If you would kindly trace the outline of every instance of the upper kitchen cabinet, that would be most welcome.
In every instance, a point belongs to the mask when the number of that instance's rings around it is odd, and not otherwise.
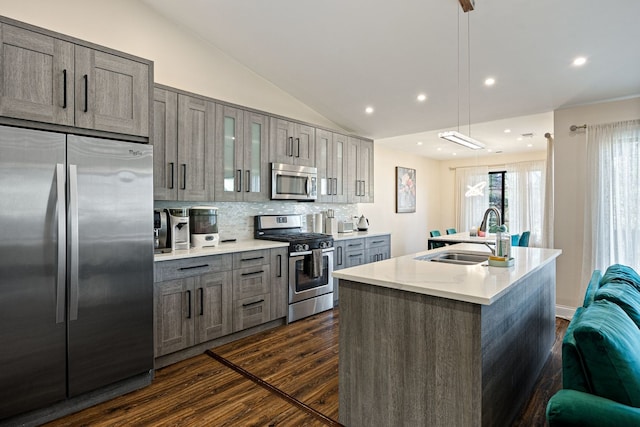
[[[374,200],[374,152],[373,141],[358,139],[360,138],[349,137],[347,143],[347,188],[348,202],[353,203],[372,203]]]
[[[214,196],[215,130],[215,104],[207,100],[179,94],[178,99],[178,151],[177,155],[178,161],[178,200],[193,201],[212,201]]]
[[[157,87],[154,90],[154,131],[153,135],[154,155],[154,200],[178,200],[178,187],[176,179],[178,152],[178,136],[177,105],[178,93]]]
[[[80,41],[40,29],[32,30],[25,24],[12,25],[4,22],[0,24],[0,116],[17,119],[144,137],[149,137],[150,83],[153,79],[153,67],[151,62],[106,49],[100,50],[93,45],[89,47],[82,45]]]
[[[152,141],[154,146],[154,199],[172,201],[212,201],[214,193],[215,129],[215,104],[205,99],[184,94],[163,86],[156,86],[154,90],[154,136]]]
[[[75,46],[75,118],[76,126],[91,129],[134,135],[149,136],[149,70],[148,65],[100,51],[80,46]]]
[[[267,116],[223,105],[217,105],[216,110],[217,123],[216,128],[216,141],[215,148],[216,156],[215,201],[265,201],[269,199],[268,188],[269,173],[268,156],[268,120]]]
[[[345,176],[347,143],[347,137],[343,135],[319,129],[316,129],[315,155],[318,178],[318,202],[347,203],[347,193]]]
[[[270,134],[269,143],[270,149],[269,162],[315,167],[315,128],[306,125],[272,117],[270,121]]]

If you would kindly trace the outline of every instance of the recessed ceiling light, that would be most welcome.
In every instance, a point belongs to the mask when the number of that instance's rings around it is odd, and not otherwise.
[[[489,148],[488,147],[487,152],[492,152],[493,150]]]
[[[484,84],[487,86],[493,86],[495,83],[496,82],[494,78],[490,77],[484,81]]]
[[[417,96],[417,100],[420,102],[424,102],[427,98],[427,96],[426,95],[421,93]]]
[[[419,146],[423,145],[423,142],[422,141],[418,141],[417,144]]]
[[[454,153],[451,154],[454,156],[456,156],[458,154],[454,152]]]
[[[506,129],[505,128],[504,133],[511,133],[511,129]]]
[[[518,137],[517,140],[518,141],[522,141],[523,138],[522,137]]]
[[[439,147],[438,146],[437,151],[442,151],[442,149],[443,148]]]
[[[372,114],[374,111],[373,107],[369,107],[371,106],[367,107],[366,106],[365,112],[368,114]]]
[[[528,144],[527,147],[531,147],[534,145],[532,144]]]
[[[575,66],[581,66],[585,64],[587,60],[585,57],[578,57],[574,59],[573,64]]]

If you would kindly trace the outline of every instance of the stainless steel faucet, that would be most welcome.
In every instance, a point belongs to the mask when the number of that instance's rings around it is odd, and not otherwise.
[[[502,225],[502,220],[501,215],[499,211],[496,207],[490,207],[485,211],[479,230],[483,231],[487,231],[487,226],[489,214],[492,212],[495,214],[497,221],[498,225]]]

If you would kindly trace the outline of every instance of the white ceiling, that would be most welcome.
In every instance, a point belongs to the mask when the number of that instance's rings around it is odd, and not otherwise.
[[[466,14],[462,12],[457,0],[241,0],[143,0],[149,6],[208,41],[241,63],[348,131],[376,139],[394,137],[383,143],[434,158],[451,158],[453,151],[463,157],[479,154],[437,139],[437,130],[458,130],[484,142],[491,150],[509,152],[545,149],[544,132],[553,132],[553,110],[568,106],[636,95],[640,95],[640,0],[476,0],[476,10]],[[571,63],[576,56],[585,56],[588,62],[581,68]],[[497,80],[492,88],[482,83],[489,75]],[[416,100],[417,93],[425,93],[428,98],[423,104]],[[370,105],[376,110],[370,116],[363,110]],[[517,138],[532,132],[532,137]]]

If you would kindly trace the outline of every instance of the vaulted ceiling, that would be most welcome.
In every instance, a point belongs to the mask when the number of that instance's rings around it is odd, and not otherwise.
[[[577,0],[475,0],[475,10],[464,14],[457,0],[320,0],[142,0],[168,18],[211,43],[247,67],[347,130],[376,139],[392,137],[397,147],[435,158],[446,158],[451,155],[436,135],[439,130],[458,130],[483,140],[492,150],[519,151],[544,149],[544,132],[553,132],[552,111],[559,108],[640,94],[640,24],[640,0],[587,1]],[[587,59],[582,67],[571,63],[579,55]],[[494,86],[485,86],[488,77],[496,79]],[[419,93],[427,95],[424,102],[416,100]],[[374,113],[364,112],[369,105]]]

